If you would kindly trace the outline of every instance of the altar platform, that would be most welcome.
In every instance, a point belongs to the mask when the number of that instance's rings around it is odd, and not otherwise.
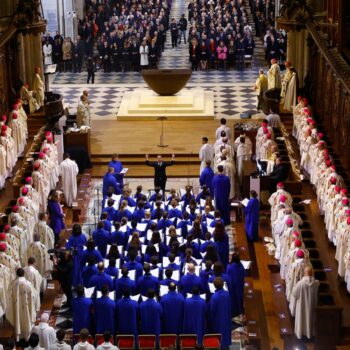
[[[117,120],[156,120],[160,117],[165,117],[171,120],[207,120],[214,119],[214,92],[201,89],[184,89],[175,95],[169,96],[161,96],[148,89],[137,89],[137,90],[126,92],[123,97],[117,116]]]

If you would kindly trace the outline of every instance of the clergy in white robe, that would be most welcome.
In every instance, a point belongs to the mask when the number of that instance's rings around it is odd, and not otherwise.
[[[344,257],[350,246],[349,247],[350,239],[350,217],[348,217],[346,221],[346,224],[342,224],[340,230],[340,231],[337,237],[336,252],[335,257],[338,262],[338,272],[339,276],[344,277],[345,275],[346,270],[345,266]]]
[[[40,309],[39,296],[32,284],[24,277],[24,270],[20,268],[17,271],[17,277],[11,284],[9,289],[6,314],[6,317],[10,324],[14,327],[15,337],[18,342],[22,338],[27,340],[29,337],[36,320],[36,312]]]
[[[77,176],[79,172],[79,169],[75,161],[71,160],[69,154],[65,152],[63,161],[60,165],[60,171],[62,178],[62,183],[63,191],[66,203],[68,207],[71,207],[77,195]]]
[[[39,335],[39,345],[45,349],[49,349],[56,341],[56,333],[53,327],[48,324],[49,318],[49,314],[44,312],[41,316],[39,324],[33,328],[32,333],[35,333]]]
[[[295,312],[291,315],[295,316],[295,333],[298,339],[301,339],[303,335],[310,339],[314,336],[315,309],[317,305],[317,299],[318,293],[319,281],[314,279],[312,269],[308,267],[304,269],[304,274],[300,281],[296,283],[293,289],[292,294],[295,301]]]
[[[268,125],[272,128],[276,128],[280,127],[281,119],[280,121],[280,116],[276,113],[274,111],[270,110],[270,114],[267,115],[266,120],[268,121]]]
[[[46,42],[43,47],[44,64],[47,65],[51,65],[52,63],[52,45],[48,42]]]
[[[236,150],[236,165],[237,173],[239,181],[239,184],[242,184],[243,174],[243,169],[244,161],[248,161],[251,159],[252,153],[252,145],[248,143],[246,143],[246,139],[245,136],[241,136],[238,144]]]
[[[344,280],[345,280],[347,288],[348,293],[350,293],[350,248],[349,246],[348,250],[344,256],[345,272]]]
[[[91,124],[91,119],[90,108],[89,103],[85,95],[81,95],[81,97],[77,107],[77,118],[76,116],[77,127],[79,128],[82,126],[90,126]]]
[[[40,197],[38,192],[33,186],[33,181],[32,177],[29,177],[29,176],[25,178],[25,185],[20,188],[20,190],[21,194],[23,190],[25,187],[28,191],[27,196],[32,199],[32,200],[36,205],[39,208],[40,207]],[[38,208],[38,211],[40,210]]]
[[[5,147],[6,153],[6,163],[7,169],[11,172],[17,160],[16,148],[12,136],[8,134],[7,129],[8,131],[8,127],[6,125],[2,125],[1,130],[0,139],[0,143]]]
[[[33,90],[35,94],[35,97],[39,106],[41,107],[44,106],[44,101],[45,97],[44,90],[44,83],[41,76],[41,69],[40,67],[36,67],[35,70],[35,72],[33,80]]]
[[[277,88],[281,88],[281,82],[280,69],[276,59],[271,59],[271,66],[267,73],[268,85],[268,90]]]
[[[21,259],[20,252],[21,254],[20,247],[20,243],[19,239],[15,236],[11,234],[3,232],[1,233],[0,234],[0,241],[4,242],[9,246],[11,246],[14,253],[14,257],[15,261],[21,263]]]
[[[44,177],[40,170],[41,165],[39,161],[35,161],[33,165],[33,170],[34,170],[32,174],[33,184],[34,188],[38,191],[40,198],[40,210],[41,212],[45,212],[47,208],[47,198],[49,191],[49,179]]]
[[[39,109],[40,109],[40,107],[37,101],[34,97],[33,95],[33,91],[31,91],[29,90],[29,86],[28,84],[24,84],[20,89],[20,96],[24,103],[29,105],[29,109],[30,115]]]
[[[10,284],[13,278],[13,276],[11,273],[11,269],[6,266],[2,264],[0,264],[0,317],[3,317],[6,312],[9,289]]]
[[[287,86],[286,94],[284,100],[284,109],[288,111],[292,112],[294,107],[295,107],[297,98],[297,74],[293,67],[291,69],[292,75],[290,80]]]
[[[15,250],[16,246],[15,247],[11,244],[7,242],[7,234],[2,232],[1,234],[0,232],[0,243],[5,243],[6,245],[6,250],[4,250],[4,253],[8,255],[12,258],[14,259],[17,264],[20,264],[20,261],[19,250]],[[11,243],[13,242],[11,241],[10,241]]]
[[[207,137],[203,137],[202,140],[202,146],[199,152],[199,158],[201,162],[200,167],[200,175],[204,169],[205,167],[206,169],[206,162],[209,161],[213,164],[214,154],[213,146],[209,144],[208,143],[208,139]]]
[[[23,268],[25,273],[25,278],[32,283],[33,287],[34,287],[38,294],[40,294],[42,285],[43,279],[39,271],[35,268],[34,263],[35,265],[35,258],[31,256],[28,260],[28,265]]]
[[[34,234],[38,235],[40,238],[40,242],[45,245],[48,249],[52,249],[54,248],[54,244],[55,238],[54,233],[52,229],[47,223],[47,217],[46,213],[39,213],[38,219],[39,217],[39,219],[34,228]]]
[[[230,128],[226,125],[227,122],[225,118],[221,118],[220,121],[221,124],[220,127],[218,127],[215,133],[216,139],[216,140],[220,139],[221,135],[221,131],[225,131],[226,135],[229,140],[231,140],[231,132]]]
[[[9,173],[9,171],[6,165],[6,162],[7,156],[5,147],[0,143],[0,189],[2,189],[5,185],[6,178],[8,177]]]
[[[23,153],[26,143],[26,132],[25,128],[23,124],[18,118],[18,112],[12,114],[12,119],[9,123],[10,128],[11,126],[12,132],[12,136],[14,141],[14,145],[16,149],[16,152],[17,156],[21,156]]]
[[[288,87],[289,84],[292,77],[292,73],[293,73],[291,69],[292,67],[291,63],[288,61],[285,62],[286,71],[281,80],[281,91],[280,96],[281,98],[280,103],[284,103],[285,98]]]

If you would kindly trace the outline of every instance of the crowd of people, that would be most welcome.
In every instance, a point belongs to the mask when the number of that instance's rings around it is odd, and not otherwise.
[[[309,251],[305,248],[302,237],[301,227],[303,223],[302,219],[297,213],[293,211],[291,194],[284,189],[284,184],[281,182],[277,184],[277,190],[270,196],[269,201],[271,208],[271,215],[272,239],[267,245],[269,252],[279,261],[281,278],[285,281],[285,288],[286,296],[291,314],[295,319],[295,334],[299,340],[304,336],[310,339],[314,336],[314,330],[315,308],[317,305],[317,300],[319,281],[314,279],[312,266],[309,257]]]
[[[293,115],[294,120],[293,127],[293,135],[296,139],[300,147],[301,159],[301,166],[310,176],[310,182],[315,187],[320,213],[324,215],[324,219],[329,240],[336,248],[335,258],[338,262],[338,273],[340,277],[344,278],[347,285],[348,292],[350,292],[350,245],[349,241],[350,215],[348,192],[345,186],[344,180],[341,175],[337,173],[333,158],[329,152],[326,142],[323,139],[324,135],[317,130],[316,122],[313,118],[312,108],[308,103],[306,98],[298,97],[298,103],[294,110]]]

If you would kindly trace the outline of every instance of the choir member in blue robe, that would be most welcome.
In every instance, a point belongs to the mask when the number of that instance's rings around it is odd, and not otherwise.
[[[55,235],[55,240],[57,241],[59,233],[65,228],[64,219],[64,214],[60,205],[58,193],[55,190],[48,202],[48,211],[50,215],[50,221],[49,225],[52,229]]]
[[[124,217],[131,221],[132,218],[132,213],[127,209],[128,203],[127,205],[127,201],[122,201],[119,209],[115,215],[114,217],[114,221],[121,222]]]
[[[143,273],[143,268],[142,264],[136,261],[137,253],[138,252],[134,249],[131,249],[128,254],[128,256],[130,260],[123,265],[130,271],[131,270],[136,270],[135,277],[136,282],[140,276],[141,277]]]
[[[82,284],[81,271],[81,259],[84,247],[87,241],[85,236],[82,232],[81,228],[79,224],[74,224],[72,230],[72,234],[68,240],[67,245],[66,243],[66,248],[72,250],[73,262],[73,267],[72,286],[75,287],[79,284]]]
[[[116,266],[116,260],[115,258],[111,258],[110,260],[109,258],[109,264],[107,268],[105,269],[105,273],[110,276],[116,278],[118,278],[119,274],[119,270]]]
[[[221,261],[225,267],[228,263],[229,255],[229,241],[227,233],[226,233],[224,225],[220,222],[216,222],[215,228],[213,234],[215,245]]]
[[[152,255],[150,261],[150,267],[151,271],[156,270],[158,271],[158,277],[157,277],[159,281],[163,279],[163,268],[161,267],[159,263],[159,259],[157,255]]]
[[[73,330],[73,334],[79,334],[82,328],[86,328],[90,330],[92,329],[92,317],[93,299],[84,297],[84,286],[78,285],[76,289],[77,297],[72,300],[72,310]]]
[[[115,201],[111,198],[107,200],[107,207],[104,207],[102,210],[101,218],[103,213],[107,213],[107,218],[109,221],[113,221],[114,220],[117,213],[117,211],[114,207],[114,205]]]
[[[202,285],[202,281],[201,281],[200,277],[195,274],[195,268],[194,264],[190,263],[186,266],[188,271],[184,276],[181,277],[179,284],[179,288],[184,296],[186,297],[187,293],[191,293],[194,287],[198,287],[200,291]]]
[[[104,222],[100,221],[97,226],[97,228],[92,234],[93,239],[97,247],[103,258],[107,257],[106,256],[107,245],[109,244],[109,236],[110,236],[108,231],[104,230]]]
[[[104,224],[103,228],[110,233],[111,233],[112,225],[112,221],[108,220],[108,214],[103,212],[102,212],[101,216],[101,220]]]
[[[103,262],[99,262],[97,267],[98,269],[98,273],[91,278],[90,281],[90,286],[88,287],[95,287],[95,290],[101,291],[103,286],[107,284],[108,289],[112,291],[113,289],[113,281],[111,277],[105,273],[104,269],[104,265]]]
[[[198,343],[201,347],[202,343],[203,337],[206,331],[206,320],[207,308],[205,300],[200,297],[200,290],[198,287],[194,287],[192,291],[192,297],[186,299],[184,305],[183,334],[196,334],[198,338]]]
[[[160,303],[161,303],[163,310],[163,333],[168,334],[178,334],[182,333],[182,329],[184,306],[184,298],[182,294],[176,292],[176,284],[172,282],[168,286],[169,290],[168,293],[162,296]]]
[[[116,331],[115,323],[116,317],[116,308],[115,301],[109,297],[109,290],[107,285],[103,285],[101,291],[102,297],[95,299],[95,328],[97,334],[102,334],[108,330],[114,335]]]
[[[228,350],[231,343],[231,301],[229,293],[223,289],[224,282],[222,278],[218,277],[214,281],[214,285],[216,289],[214,294],[211,297],[209,304],[209,325],[211,333],[222,333],[221,344],[221,349]]]
[[[161,192],[161,188],[158,186],[156,186],[154,190],[154,192],[149,198],[149,202],[155,202],[157,199],[158,195],[159,195],[163,196]]]
[[[126,232],[121,231],[120,229],[121,225],[119,222],[115,222],[114,225],[115,230],[111,233],[109,241],[110,244],[115,244],[119,246],[125,246],[126,244]]]
[[[258,200],[256,191],[252,190],[250,193],[251,195],[250,199],[247,205],[244,209],[245,219],[245,229],[247,236],[248,240],[253,242],[254,241],[258,240],[259,220],[259,213],[260,205],[259,200]]]
[[[205,200],[210,196],[211,196],[210,190],[209,188],[205,183],[202,187],[202,191],[196,196],[196,201],[199,205],[201,200]]]
[[[243,300],[244,292],[245,274],[245,270],[243,265],[240,260],[239,256],[236,254],[232,255],[231,263],[227,266],[226,273],[230,280],[229,291],[231,298],[232,316],[234,317],[239,315],[243,313]]]
[[[136,220],[139,224],[145,216],[144,202],[143,201],[139,201],[132,215],[132,220]]]
[[[167,228],[173,225],[173,221],[168,218],[168,212],[166,211],[164,211],[162,215],[162,218],[158,221],[157,226],[157,228],[158,230],[163,232],[164,233],[166,232],[166,228]]]
[[[83,267],[81,271],[82,280],[83,282],[83,286],[87,288],[90,286],[90,278],[98,273],[98,270],[96,266],[95,265],[96,263],[94,258],[92,257],[90,257],[88,261],[88,265]]]
[[[169,206],[168,213],[169,219],[175,219],[173,218],[181,219],[183,215],[181,210],[177,208],[178,204],[179,203],[175,200],[172,200],[171,203],[170,208]]]
[[[121,189],[116,179],[113,167],[108,167],[108,170],[106,174],[104,175],[103,180],[103,196],[105,196],[107,195],[107,191],[109,187],[113,187],[114,191],[114,194],[121,194]]]
[[[155,201],[155,207],[151,212],[151,219],[154,220],[159,220],[161,219],[163,215],[164,209],[161,208],[162,203],[161,201],[157,201],[156,203]]]
[[[205,269],[202,269],[200,273],[201,285],[201,290],[206,293],[209,293],[209,284],[208,286],[209,279],[212,275],[213,276],[212,264],[213,264],[211,260],[206,260],[205,263]]]
[[[156,335],[157,339],[161,331],[161,322],[163,314],[162,306],[155,300],[155,290],[149,290],[147,295],[148,299],[140,303],[140,310],[141,330],[141,334],[149,334]]]
[[[219,210],[224,221],[224,224],[227,225],[230,223],[230,203],[229,199],[230,195],[230,178],[223,173],[224,169],[220,164],[217,168],[218,170],[218,174],[214,176],[212,183],[214,193],[215,205],[216,209]]]
[[[96,249],[95,248],[95,242],[91,239],[90,238],[86,245],[88,247],[81,253],[81,257],[80,264],[81,268],[83,268],[91,257],[95,259],[95,264],[100,262],[103,261],[103,258],[100,252]]]
[[[123,194],[120,199],[120,204],[122,201],[126,201],[128,206],[131,207],[136,207],[136,201],[132,198],[131,194],[131,190],[129,189],[128,189],[124,191]]]
[[[114,286],[116,299],[120,299],[125,292],[127,291],[132,295],[136,294],[136,282],[129,278],[128,275],[129,271],[124,265],[121,270],[122,277],[114,280]]]
[[[160,281],[160,285],[170,286],[170,283],[174,283],[176,286],[178,283],[179,282],[173,279],[172,280],[173,270],[171,268],[167,267],[165,271],[165,278]]]
[[[168,264],[167,268],[171,268],[174,271],[180,270],[181,266],[175,263],[175,258],[176,258],[175,254],[171,253],[168,256],[169,262],[169,266]]]
[[[199,245],[195,240],[194,242],[193,237],[190,233],[187,237],[187,241],[184,248],[186,249],[190,248],[192,251],[192,256],[197,259],[199,259],[201,258],[200,253],[200,249]]]
[[[140,185],[138,185],[136,189],[136,191],[134,195],[133,196],[134,199],[137,203],[140,199],[141,201],[144,197],[144,194],[142,192],[142,186]]]
[[[195,199],[195,197],[192,192],[192,186],[187,185],[185,189],[186,191],[184,195],[182,196],[181,201],[183,201],[185,207],[190,204],[191,200],[194,199]]]
[[[191,220],[190,219],[189,214],[186,210],[183,214],[183,219],[180,221],[178,221],[176,228],[181,229],[181,233],[183,238],[187,237],[188,231],[188,226],[191,226],[192,224]]]
[[[122,186],[123,186],[123,182],[124,174],[120,174],[120,173],[123,169],[123,166],[120,160],[118,160],[118,156],[119,155],[115,154],[112,156],[112,160],[109,162],[108,167],[110,167],[114,168],[114,172],[117,182]]]
[[[103,196],[101,207],[101,212],[103,212],[103,209],[108,205],[106,205],[109,199],[111,199],[116,200],[113,198],[117,195],[114,195],[114,189],[113,187],[109,187],[107,190],[107,192],[105,196]]]
[[[117,301],[116,305],[117,311],[117,327],[119,334],[134,335],[136,342],[137,332],[137,328],[139,307],[138,303],[130,298],[130,291],[126,289],[123,293],[123,298]]]
[[[141,221],[142,224],[147,224],[146,229],[146,233],[149,230],[153,223],[154,224],[156,225],[154,221],[152,221],[151,217],[151,213],[150,209],[146,209],[145,212],[145,216]]]
[[[202,171],[200,175],[200,180],[199,178],[200,185],[202,188],[205,184],[209,189],[212,196],[214,195],[214,190],[212,184],[213,179],[214,177],[214,173],[211,167],[211,161],[207,161],[206,164],[206,166]]]
[[[213,275],[209,277],[208,281],[209,283],[213,283],[215,279],[215,278],[219,277],[223,279],[224,282],[226,282],[227,288],[230,289],[231,285],[229,276],[225,273],[225,271],[224,267],[222,263],[218,261],[219,262],[214,263],[213,268]]]
[[[150,266],[148,263],[144,263],[144,275],[137,279],[137,289],[140,294],[144,296],[147,296],[148,292],[150,289],[154,290],[157,295],[159,292],[159,280],[150,273]]]

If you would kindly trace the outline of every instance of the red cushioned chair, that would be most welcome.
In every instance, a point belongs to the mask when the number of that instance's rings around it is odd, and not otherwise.
[[[138,335],[138,346],[139,350],[148,349],[156,349],[156,336],[154,335]]]
[[[205,334],[203,338],[203,345],[204,349],[209,350],[209,349],[214,350],[220,350],[221,346],[220,347],[222,334]]]
[[[180,345],[180,349],[182,350],[189,349],[193,350],[196,347],[197,343],[197,335],[195,334],[180,334],[179,337]]]
[[[160,335],[159,336],[159,342],[160,348],[167,348],[170,346],[174,346],[176,349],[177,339],[177,335],[175,334],[162,334]]]
[[[118,346],[120,350],[132,349],[133,350],[135,347],[135,340],[133,335],[117,335],[117,346]]]
[[[96,347],[100,345],[104,342],[103,334],[96,334],[95,337],[95,341]],[[115,343],[114,336],[111,335],[111,337],[109,341],[114,345]]]
[[[80,336],[80,334],[74,334],[73,337],[73,344],[76,344],[81,341]],[[92,345],[94,345],[94,340],[92,336],[90,334],[87,340],[89,344],[90,343]]]

